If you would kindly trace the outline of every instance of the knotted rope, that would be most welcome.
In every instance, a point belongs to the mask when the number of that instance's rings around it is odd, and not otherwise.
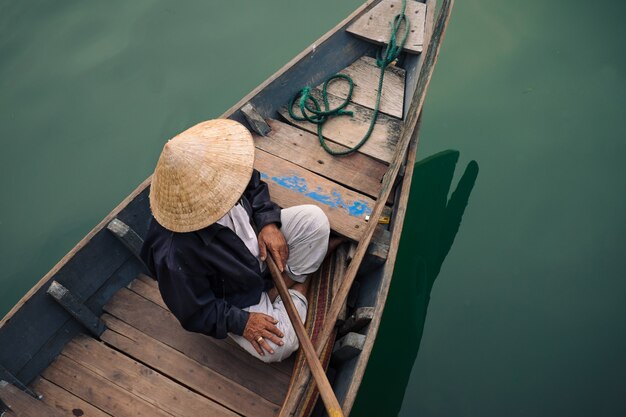
[[[369,128],[362,139],[353,147],[341,151],[335,150],[329,147],[323,135],[323,125],[329,118],[343,115],[354,116],[352,111],[344,110],[351,100],[354,84],[353,80],[346,74],[335,74],[324,81],[321,92],[323,104],[323,110],[318,100],[311,93],[312,87],[306,86],[291,99],[288,106],[289,115],[296,121],[307,121],[317,125],[317,133],[321,146],[330,154],[336,156],[343,156],[355,152],[365,144],[371,135],[378,117],[384,79],[385,70],[398,56],[402,50],[409,33],[409,21],[405,14],[406,6],[406,0],[402,0],[402,7],[391,24],[390,41],[380,49],[377,54],[376,64],[380,69],[380,73],[375,107]],[[346,80],[349,86],[347,96],[342,104],[331,109],[329,104],[327,88],[330,83],[341,79]],[[397,35],[403,22],[404,24],[404,34],[398,43]],[[292,109],[297,100],[301,116],[296,115]]]

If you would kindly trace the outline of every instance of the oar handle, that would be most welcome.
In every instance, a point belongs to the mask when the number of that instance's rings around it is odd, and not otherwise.
[[[306,360],[310,368],[328,414],[331,417],[343,417],[343,413],[337,399],[319,359],[316,353],[312,343],[296,310],[281,273],[271,255],[267,257],[266,261],[279,294],[285,306],[290,319],[305,355]]]

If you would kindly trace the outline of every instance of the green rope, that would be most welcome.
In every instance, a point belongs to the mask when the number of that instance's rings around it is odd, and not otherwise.
[[[306,86],[291,99],[288,106],[289,115],[296,121],[307,121],[317,125],[317,133],[321,146],[330,154],[336,156],[348,155],[355,152],[365,144],[371,135],[378,117],[384,79],[385,70],[400,54],[408,36],[409,30],[409,21],[405,14],[406,0],[402,0],[402,9],[394,18],[392,23],[389,43],[380,49],[377,54],[376,65],[380,68],[380,72],[376,103],[370,125],[364,136],[354,147],[341,151],[334,150],[328,146],[322,132],[324,124],[329,118],[342,115],[353,116],[353,112],[344,110],[351,100],[354,84],[353,80],[345,74],[336,74],[326,79],[322,87],[322,93],[323,109],[318,100],[311,93],[311,86]],[[348,93],[343,103],[335,108],[330,108],[327,89],[329,84],[340,79],[347,81],[349,86]],[[404,24],[404,34],[398,43],[397,35],[403,22]],[[301,116],[296,115],[292,109],[297,100]]]

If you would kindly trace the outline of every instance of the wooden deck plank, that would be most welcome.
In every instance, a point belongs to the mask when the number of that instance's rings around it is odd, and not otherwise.
[[[62,414],[58,413],[55,409],[47,404],[32,397],[9,383],[5,381],[0,381],[0,399],[11,409],[6,415],[10,416],[29,417],[39,417],[43,416],[50,417],[62,417]]]
[[[210,337],[202,334],[189,332],[183,329],[180,324],[172,314],[128,289],[122,288],[109,302],[105,307],[105,311],[155,339],[160,341],[239,384],[262,396],[271,402],[277,404],[281,403],[287,390],[289,382],[289,377],[282,373],[277,371],[243,351],[240,352],[229,347],[216,345],[210,341]],[[273,381],[269,385],[266,381]]]
[[[261,178],[268,184],[272,200],[284,208],[305,204],[313,204],[319,206],[326,214],[330,222],[331,229],[342,235],[354,240],[360,240],[366,224],[365,216],[369,214],[374,206],[374,202],[371,198],[348,189],[321,176],[313,173],[299,166],[261,150],[257,149],[255,161],[255,168],[261,172]]]
[[[112,316],[106,314],[102,317],[109,329],[102,334],[102,340],[135,359],[149,366],[210,399],[238,413],[245,415],[256,415],[262,417],[276,416],[280,408],[278,404],[273,404],[257,394],[230,380],[170,347],[150,337]]]
[[[61,355],[42,373],[43,377],[70,392],[85,401],[113,416],[120,417],[135,417],[139,416],[150,417],[171,417],[171,415],[157,408],[100,376],[65,356]]]
[[[355,103],[373,110],[375,107],[378,90],[378,86],[380,75],[380,69],[376,64],[376,59],[368,56],[363,56],[340,72],[352,78],[354,85],[351,101]],[[402,120],[403,114],[403,110],[405,86],[405,70],[396,66],[390,65],[385,70],[383,89],[379,107],[381,112]],[[330,93],[342,99],[345,99],[349,90],[349,85],[347,81],[341,79],[329,83],[327,90]],[[322,83],[317,87],[322,89]]]
[[[197,417],[202,416],[213,416],[236,417],[235,413],[209,399],[194,392],[185,387],[180,385],[158,372],[133,360],[124,354],[119,352],[92,338],[84,336],[78,336],[65,347],[63,354],[102,377],[170,414],[177,416]]]
[[[355,113],[352,117],[346,116],[333,117],[324,124],[323,131],[324,137],[330,141],[346,146],[352,147],[359,143],[369,128],[373,113],[371,109],[352,103],[345,108]],[[358,150],[363,153],[388,164],[392,160],[396,144],[399,137],[402,125],[402,121],[393,117],[380,113],[369,140]],[[317,125],[306,121],[297,121],[291,118],[285,106],[280,111],[281,116],[290,123],[317,135]],[[330,108],[335,108],[342,104],[344,100],[328,93]],[[315,87],[310,93],[321,102],[321,91]],[[300,115],[299,105],[296,101],[294,105],[294,111],[296,115]],[[333,143],[328,144],[331,148]]]
[[[140,274],[135,281],[134,281],[129,285],[129,289],[134,292],[151,301],[163,308],[169,311],[162,298],[156,281],[147,275]],[[293,369],[293,361],[288,359],[284,361],[265,364],[265,365],[276,369],[290,377]],[[221,346],[225,349],[229,349],[233,347],[247,354],[235,341],[230,338],[221,339],[209,338],[208,340],[213,343]]]
[[[32,387],[35,391],[43,396],[43,401],[57,410],[60,415],[68,417],[74,417],[78,416],[87,417],[110,417],[111,415],[106,413],[90,404],[66,390],[51,382],[43,378],[39,378],[33,383]]]
[[[347,28],[346,31],[366,40],[379,44],[388,43],[390,35],[390,25],[396,15],[401,9],[401,0],[384,0],[362,16]],[[422,52],[424,45],[424,33],[426,12],[426,8],[425,4],[417,1],[407,1],[405,14],[409,20],[410,30],[403,50],[410,53],[416,54]],[[405,26],[401,26],[398,36],[403,36]]]
[[[320,145],[317,136],[307,131],[279,121],[269,119],[268,123],[272,129],[265,137],[254,135],[255,144],[257,148],[298,165],[320,175],[374,198],[379,194],[382,179],[388,167],[380,161],[358,152],[348,156],[337,158],[327,153]],[[348,148],[341,146],[343,150]]]

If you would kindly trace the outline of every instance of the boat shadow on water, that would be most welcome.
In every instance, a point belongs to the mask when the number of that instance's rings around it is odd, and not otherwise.
[[[477,177],[479,169],[476,161],[471,161],[466,168],[455,190],[448,199],[456,166],[459,158],[459,151],[446,150],[415,163],[411,195],[398,256],[398,266],[403,268],[396,268],[378,337],[351,416],[396,416],[401,408],[405,392],[418,351],[424,328],[432,287],[453,244]]]

